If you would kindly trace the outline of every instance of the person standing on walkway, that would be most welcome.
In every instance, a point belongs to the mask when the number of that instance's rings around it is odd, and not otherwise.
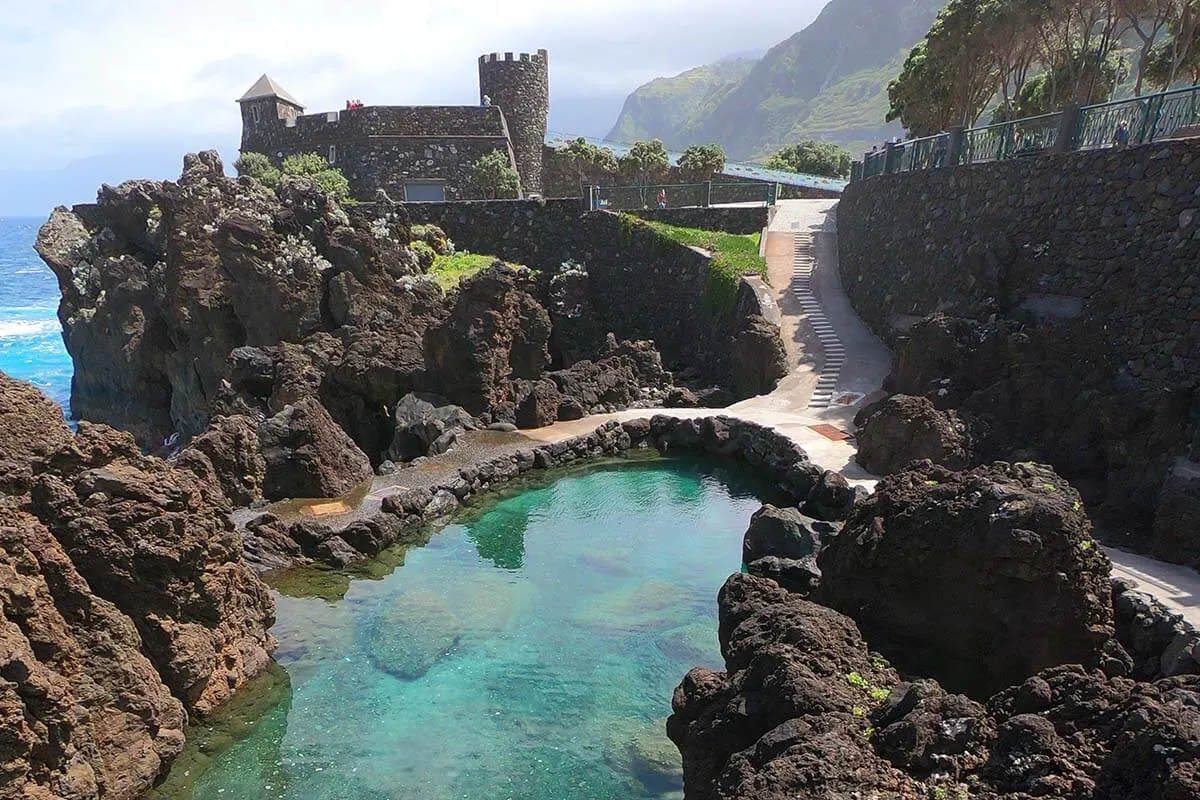
[[[667,209],[667,197],[666,193],[665,188],[662,188],[659,193],[657,197],[657,202],[658,208],[663,209]]]
[[[1126,120],[1122,119],[1119,122],[1113,135],[1112,143],[1115,148],[1121,149],[1127,147],[1130,135],[1129,126]]]

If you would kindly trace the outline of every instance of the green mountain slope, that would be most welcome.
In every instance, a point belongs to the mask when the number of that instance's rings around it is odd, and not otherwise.
[[[735,160],[760,158],[789,142],[808,137],[837,142],[857,150],[901,132],[899,126],[885,124],[887,84],[898,72],[909,49],[924,35],[944,0],[832,0],[811,25],[771,49],[741,77],[719,84],[712,65],[649,83],[631,94],[609,138],[626,141],[632,138],[658,137],[675,149],[699,142],[718,141]],[[648,113],[650,109],[681,109],[676,114]],[[694,72],[713,77],[708,83],[696,80]]]
[[[670,78],[658,78],[644,85],[627,98],[618,121],[607,138],[617,141],[633,141],[661,136],[660,131],[671,130],[676,137],[686,137],[691,133],[698,133],[700,127],[728,92],[735,88],[750,72],[757,60],[745,58],[734,58],[695,68]]]

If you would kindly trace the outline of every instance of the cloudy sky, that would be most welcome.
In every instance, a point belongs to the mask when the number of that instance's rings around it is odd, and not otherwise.
[[[241,127],[235,100],[265,71],[313,111],[337,109],[351,96],[370,104],[470,104],[478,101],[476,56],[489,51],[550,49],[552,130],[602,136],[615,120],[625,96],[643,82],[738,52],[766,49],[810,23],[827,0],[600,0],[596,3],[543,0],[207,0],[0,0],[0,177],[0,215],[42,214],[55,204],[91,200],[98,184],[133,177],[175,177],[184,151],[217,148],[230,160],[235,157]]]

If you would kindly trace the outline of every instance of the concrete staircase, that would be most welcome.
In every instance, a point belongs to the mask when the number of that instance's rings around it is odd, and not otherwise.
[[[802,308],[804,319],[811,325],[822,348],[822,369],[808,406],[811,410],[828,408],[833,399],[839,376],[846,359],[845,349],[833,325],[824,312],[820,302],[813,291],[812,280],[815,263],[814,241],[812,233],[794,233],[793,277],[790,288]]]

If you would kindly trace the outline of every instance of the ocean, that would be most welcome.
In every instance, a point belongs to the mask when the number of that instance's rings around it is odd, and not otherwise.
[[[69,403],[73,364],[63,344],[60,324],[56,316],[59,294],[56,278],[32,248],[43,218],[0,218],[0,370],[13,377],[30,381],[66,409]]]

